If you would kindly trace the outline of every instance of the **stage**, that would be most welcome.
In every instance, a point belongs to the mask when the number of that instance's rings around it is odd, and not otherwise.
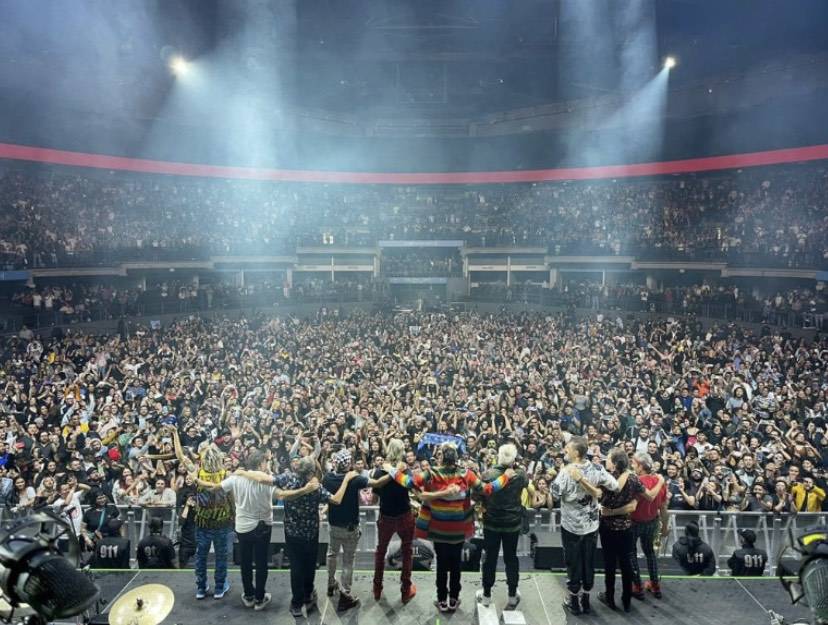
[[[168,625],[251,625],[295,622],[322,625],[433,625],[452,623],[457,625],[475,622],[475,593],[480,587],[480,573],[464,573],[460,607],[455,614],[439,614],[433,604],[435,593],[433,572],[414,572],[414,579],[418,589],[417,597],[408,606],[402,606],[399,595],[399,572],[387,572],[385,578],[385,594],[379,602],[374,601],[371,592],[372,571],[355,572],[354,592],[362,601],[362,606],[343,613],[336,613],[336,600],[325,597],[326,575],[322,568],[317,572],[316,585],[319,596],[319,610],[305,618],[295,619],[289,614],[289,570],[270,570],[267,590],[273,594],[273,602],[264,610],[258,612],[242,607],[240,574],[236,567],[228,572],[233,588],[224,599],[217,601],[211,598],[195,601],[193,570],[153,571],[96,571],[96,581],[109,605],[121,594],[143,584],[158,583],[170,586],[175,594],[175,607],[164,623]],[[657,600],[648,595],[646,602],[633,601],[633,613],[612,612],[597,601],[597,594],[603,587],[603,579],[599,574],[592,595],[593,613],[588,616],[573,616],[566,614],[561,604],[565,594],[563,574],[527,570],[521,577],[521,609],[528,625],[557,625],[565,623],[597,623],[611,625],[624,623],[651,624],[675,623],[681,625],[762,625],[770,621],[749,594],[754,596],[767,607],[785,616],[787,621],[807,617],[807,610],[791,605],[777,579],[763,578],[737,581],[731,578],[664,578],[663,583],[664,599]],[[506,600],[505,579],[501,571],[492,596],[499,615]]]

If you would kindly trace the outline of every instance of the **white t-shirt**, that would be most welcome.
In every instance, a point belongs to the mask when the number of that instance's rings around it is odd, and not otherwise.
[[[273,522],[273,495],[276,488],[272,485],[256,482],[252,480],[235,476],[231,476],[221,482],[222,489],[227,492],[232,492],[235,503],[235,530],[238,534],[253,531],[261,520],[271,526]]]
[[[80,501],[81,495],[79,492],[75,492],[72,498],[71,502],[64,502],[63,498],[60,498],[54,502],[53,507],[61,516],[69,521],[73,528],[76,536],[80,536],[83,513]],[[64,509],[64,503],[68,504]]]

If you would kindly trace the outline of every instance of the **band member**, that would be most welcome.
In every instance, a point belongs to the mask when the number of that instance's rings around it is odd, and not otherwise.
[[[491,589],[494,584],[498,555],[502,544],[508,591],[507,610],[515,610],[520,600],[520,595],[518,591],[519,573],[519,562],[516,551],[522,527],[524,513],[522,501],[523,490],[532,486],[525,472],[517,468],[514,475],[503,489],[492,494],[486,502],[483,517],[484,550],[485,554],[482,569],[482,589],[477,591],[477,599],[487,608],[491,601]],[[483,481],[490,482],[496,480],[508,470],[513,468],[518,453],[515,444],[505,444],[498,449],[498,464],[483,475]]]
[[[330,508],[329,513],[329,547],[327,557],[328,578],[327,595],[332,597],[336,591],[340,591],[337,611],[345,611],[359,605],[359,600],[353,596],[352,589],[354,561],[361,533],[359,525],[359,495],[361,489],[379,487],[390,481],[390,477],[385,476],[376,481],[361,475],[356,475],[348,484],[341,504]],[[352,467],[352,457],[350,451],[343,449],[334,454],[332,460],[335,471],[327,473],[322,479],[322,486],[330,492],[338,491]],[[342,551],[342,573],[339,584],[336,580],[337,562],[340,550]]]
[[[662,594],[658,572],[658,562],[655,550],[655,541],[660,527],[661,539],[666,537],[669,530],[668,517],[668,490],[665,483],[658,491],[657,496],[651,501],[641,494],[638,498],[638,504],[631,516],[633,523],[633,551],[635,556],[636,543],[640,543],[647,562],[649,580],[642,589],[640,569],[637,557],[632,557],[633,577],[632,596],[638,599],[643,599],[645,590],[652,592],[657,599],[661,598]],[[663,477],[651,474],[653,464],[651,456],[643,451],[633,455],[632,466],[642,484],[648,490],[663,482]]]
[[[599,524],[599,509],[598,500],[601,495],[601,486],[609,491],[617,491],[619,487],[616,479],[601,466],[587,460],[585,456],[588,448],[586,439],[574,436],[564,449],[566,465],[556,477],[551,491],[554,498],[560,500],[561,512],[562,539],[567,573],[567,587],[570,594],[563,606],[574,615],[590,612],[590,592],[594,584],[594,560]]]
[[[434,543],[437,560],[437,573],[436,577],[437,597],[435,604],[440,612],[454,612],[460,605],[462,549],[465,541],[474,535],[474,513],[469,495],[472,491],[488,495],[503,489],[515,474],[514,469],[509,469],[491,483],[485,484],[473,471],[459,467],[457,450],[451,443],[441,446],[441,461],[438,467],[412,474],[399,467],[383,466],[396,482],[408,488],[416,488],[421,490],[420,496],[424,503],[420,510],[416,524],[415,535],[419,538],[426,538]]]
[[[224,465],[224,455],[214,444],[204,444],[201,450],[198,466],[184,453],[177,430],[171,427],[176,455],[181,465],[188,469],[197,485],[195,515],[194,513],[196,546],[195,570],[196,584],[196,600],[204,599],[210,592],[207,577],[207,558],[212,544],[215,555],[215,599],[221,599],[230,587],[227,577],[227,562],[228,538],[233,526],[235,510],[232,498],[217,487],[227,475]]]
[[[319,484],[320,468],[317,462],[309,455],[295,462],[295,470],[274,476],[265,471],[251,471],[237,472],[235,476],[244,477],[262,484],[290,490],[276,493],[277,497],[285,500],[285,536],[286,550],[290,560],[291,598],[290,612],[295,618],[306,616],[317,608],[317,596],[314,586],[319,540],[319,506],[326,503],[338,505],[342,502],[350,481],[359,475],[354,471],[346,474],[338,491],[333,495]]]
[[[606,461],[606,468],[618,481],[619,491],[603,491],[601,516],[599,530],[603,552],[605,591],[599,595],[599,599],[611,609],[615,610],[615,579],[616,569],[620,567],[622,578],[622,603],[625,613],[631,610],[632,588],[632,561],[634,553],[631,513],[638,506],[636,496],[644,493],[645,489],[635,474],[629,471],[629,460],[624,449],[613,449]]]
[[[413,556],[412,545],[414,538],[415,518],[412,513],[410,497],[407,489],[396,482],[390,481],[385,485],[374,489],[379,498],[379,518],[377,522],[378,546],[375,555],[375,569],[373,583],[373,591],[375,600],[379,601],[382,595],[386,553],[392,537],[396,534],[400,540],[401,580],[401,598],[404,605],[416,596],[416,586],[412,583],[411,574],[413,566]],[[404,443],[398,439],[391,439],[386,446],[386,459],[390,465],[395,466],[404,461],[405,449]],[[389,474],[380,468],[373,473],[374,479],[379,479]]]

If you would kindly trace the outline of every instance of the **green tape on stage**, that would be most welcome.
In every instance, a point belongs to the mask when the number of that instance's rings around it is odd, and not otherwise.
[[[710,581],[745,580],[752,581],[778,581],[779,577],[749,577],[715,576],[664,575],[663,575],[660,579],[673,580],[696,580],[705,582]],[[101,568],[90,570],[94,573],[122,573],[127,574],[144,573],[148,574],[157,573],[179,573],[194,574],[192,569],[110,569]],[[535,575],[557,577],[566,577],[566,572],[540,571],[520,571],[527,575]],[[412,571],[413,576],[434,575],[434,571]],[[283,573],[289,573],[290,569],[270,569],[268,574]],[[354,569],[354,573],[373,574],[374,569]],[[227,572],[239,572],[240,568],[231,568]],[[796,577],[785,577],[786,580],[796,580]],[[211,567],[208,571],[215,571]],[[595,573],[600,577],[602,573]]]

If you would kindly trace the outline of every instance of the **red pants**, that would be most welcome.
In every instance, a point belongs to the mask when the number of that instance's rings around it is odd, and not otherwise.
[[[415,519],[411,512],[398,517],[381,516],[377,522],[378,540],[378,547],[375,553],[375,571],[373,584],[374,588],[382,589],[386,551],[392,538],[395,533],[400,537],[402,553],[401,590],[403,594],[407,593],[411,585],[412,559],[412,545],[415,527]]]

